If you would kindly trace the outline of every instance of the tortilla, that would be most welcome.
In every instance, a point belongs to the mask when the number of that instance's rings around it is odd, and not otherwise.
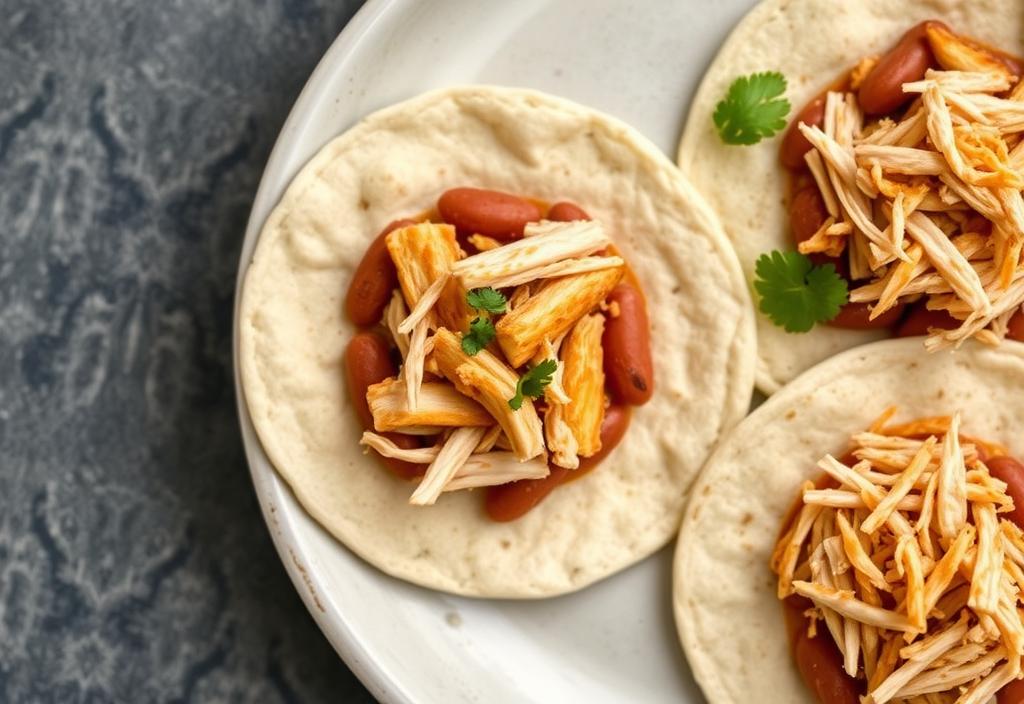
[[[787,640],[782,605],[776,597],[776,579],[768,565],[784,516],[798,496],[800,483],[819,476],[815,463],[826,453],[843,453],[852,434],[863,430],[891,404],[900,408],[892,422],[963,411],[963,433],[1006,445],[1012,456],[1024,457],[1024,344],[1008,341],[997,349],[970,343],[955,354],[923,355],[918,338],[882,341],[844,352],[802,374],[741,422],[717,448],[695,485],[677,546],[674,571],[674,606],[679,634],[697,680],[711,704],[748,702],[753,691],[761,704],[816,702],[795,669]]]
[[[943,19],[956,32],[975,37],[1013,54],[1024,55],[1024,9],[1017,0],[979,0],[967,4],[959,0],[865,0],[854,3],[836,3],[830,0],[768,0],[758,5],[738,24],[711,65],[694,98],[678,154],[679,165],[720,217],[725,231],[736,248],[749,281],[753,279],[754,263],[760,254],[776,249],[794,250],[785,202],[786,173],[777,158],[783,133],[753,146],[728,146],[721,141],[710,117],[735,77],[769,69],[782,72],[788,80],[787,96],[793,106],[791,117],[862,57],[887,51],[909,27],[926,19]],[[812,365],[844,349],[888,336],[888,331],[853,331],[821,325],[804,334],[787,333],[761,314],[757,315],[759,359],[756,375],[758,388],[770,394]]]
[[[391,575],[435,589],[482,597],[545,597],[578,589],[648,556],[675,536],[690,484],[719,437],[746,413],[753,387],[754,331],[749,296],[737,260],[711,212],[670,161],[630,127],[594,111],[537,92],[493,87],[467,87],[429,93],[373,114],[325,146],[298,175],[265,225],[246,276],[239,318],[239,361],[245,399],[265,452],[309,513],[354,552]],[[645,287],[651,323],[656,391],[649,404],[636,409],[624,442],[593,472],[561,488],[523,518],[504,525],[487,520],[480,492],[445,493],[434,508],[407,505],[415,485],[395,478],[357,444],[362,428],[350,404],[341,365],[343,352],[355,329],[341,312],[350,277],[371,241],[388,221],[430,209],[444,190],[458,186],[490,188],[548,200],[571,199],[603,223]]]

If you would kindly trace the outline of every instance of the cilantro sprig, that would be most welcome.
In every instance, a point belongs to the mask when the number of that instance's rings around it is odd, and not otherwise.
[[[536,398],[542,395],[545,387],[551,383],[553,375],[557,369],[557,361],[553,359],[546,359],[524,373],[517,382],[516,393],[508,402],[511,409],[520,410],[525,396]]]
[[[463,336],[461,345],[464,352],[470,356],[474,356],[487,346],[494,339],[496,332],[493,323],[487,318],[482,318],[478,317],[471,321],[468,333]]]
[[[791,108],[789,101],[783,97],[787,84],[784,76],[777,72],[763,72],[739,77],[730,85],[726,97],[718,103],[712,118],[721,138],[728,145],[752,145],[786,128],[786,118]]]
[[[484,311],[494,314],[501,314],[505,312],[507,306],[507,302],[506,298],[503,294],[491,287],[473,289],[469,291],[466,296],[467,304],[478,311]]]
[[[808,332],[815,324],[833,319],[848,300],[848,288],[846,280],[840,277],[832,263],[815,266],[807,256],[795,251],[776,251],[761,255],[756,262],[754,287],[760,296],[760,308],[774,323],[789,332]]]
[[[503,294],[491,287],[469,290],[466,295],[466,301],[469,306],[477,311],[478,315],[470,323],[468,332],[463,335],[461,346],[463,351],[470,356],[475,356],[494,339],[496,331],[488,314],[501,314],[505,312],[507,307],[507,300]]]

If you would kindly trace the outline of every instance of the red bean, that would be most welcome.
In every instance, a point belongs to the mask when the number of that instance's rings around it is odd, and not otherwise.
[[[650,346],[650,330],[643,295],[639,290],[627,284],[618,284],[609,295],[607,300],[618,305],[619,313],[617,317],[608,316],[602,340],[606,386],[615,402],[630,405],[642,405],[650,399],[654,390],[653,364]]]
[[[390,351],[385,340],[374,332],[360,332],[353,337],[345,351],[344,366],[350,397],[365,430],[373,430],[373,417],[366,399],[367,387],[397,374],[390,356]],[[427,466],[389,458],[380,457],[390,471],[402,478],[410,478],[422,476]],[[403,449],[413,449],[421,446],[417,437],[397,433],[380,433]]]
[[[811,179],[795,173],[793,177],[793,196],[790,202],[790,224],[794,242],[798,245],[814,235],[828,217],[827,209],[816,183]],[[848,260],[846,256],[833,257],[820,252],[807,255],[815,266],[831,263],[842,278],[849,280]]]
[[[602,460],[619,444],[628,427],[631,413],[628,407],[613,404],[606,409],[601,429],[601,449],[593,457],[581,458],[579,466],[575,471],[552,465],[548,476],[542,479],[524,480],[496,486],[488,487],[485,500],[485,510],[492,521],[505,522],[517,519],[536,506],[556,488],[562,484],[576,479],[595,467]]]
[[[558,221],[565,222],[581,220],[591,220],[591,217],[583,209],[571,202],[563,201],[551,206],[547,214],[546,219],[552,221]]]
[[[442,219],[459,230],[468,234],[476,233],[504,241],[515,239],[522,237],[525,224],[541,220],[541,210],[533,203],[517,196],[496,191],[472,188],[456,188],[444,192],[438,201],[438,210]]]
[[[813,147],[797,126],[802,122],[809,126],[820,126],[824,123],[825,101],[825,94],[816,97],[801,110],[792,120],[783,138],[780,148],[780,159],[784,167],[793,171],[798,171],[807,167],[803,156]]]
[[[800,633],[794,648],[794,657],[799,671],[805,683],[819,702],[826,704],[860,704],[860,694],[858,682],[847,675],[843,668],[842,657],[828,633],[827,629],[820,628],[817,637],[809,638],[804,630]]]
[[[1008,325],[1007,337],[1013,340],[1024,342],[1024,310],[1018,310],[1010,319]]]
[[[1024,680],[1018,679],[1008,684],[997,693],[997,700],[998,704],[1024,704]]]
[[[872,304],[860,302],[851,302],[844,305],[837,316],[828,322],[830,326],[846,329],[878,329],[891,327],[897,323],[903,315],[905,307],[903,303],[898,303],[888,310],[873,320],[869,320]]]
[[[882,57],[861,83],[858,94],[860,106],[868,115],[885,115],[893,112],[913,99],[914,94],[903,93],[902,84],[923,79],[928,68],[934,64],[934,58],[927,38],[926,29],[928,22],[922,22],[906,32],[894,48]]]
[[[360,326],[372,325],[379,322],[393,290],[398,285],[396,268],[387,249],[385,240],[388,233],[396,229],[416,224],[411,220],[395,220],[387,225],[370,245],[359,264],[348,289],[345,304],[346,313],[352,322]]]
[[[928,334],[929,329],[933,328],[946,330],[958,328],[961,323],[944,310],[928,310],[922,301],[911,306],[905,318],[896,329],[895,337],[923,336]]]
[[[829,216],[825,203],[816,184],[812,183],[801,188],[795,192],[791,200],[789,209],[790,223],[794,241],[798,245],[812,237],[821,227]]]
[[[804,612],[813,607],[813,603],[804,597],[794,594],[783,600],[784,618],[788,641],[792,650],[794,650],[799,639],[808,626],[808,619]],[[802,499],[798,503],[802,507]]]
[[[993,477],[1007,483],[1006,493],[1014,502],[1014,511],[999,515],[1010,520],[1024,530],[1024,465],[1012,457],[1003,456],[989,458],[986,463]]]

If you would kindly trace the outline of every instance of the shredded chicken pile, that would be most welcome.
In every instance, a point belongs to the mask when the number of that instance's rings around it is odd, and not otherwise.
[[[454,226],[425,222],[389,232],[385,242],[397,269],[401,289],[395,291],[381,321],[404,358],[400,375],[371,386],[366,394],[376,432],[364,432],[361,443],[386,457],[430,466],[409,501],[419,505],[433,504],[443,492],[548,476],[548,451],[556,465],[575,470],[581,457],[591,457],[601,449],[600,430],[605,410],[602,338],[605,318],[599,309],[624,272],[624,261],[616,255],[599,254],[612,244],[601,225],[595,221],[540,222],[527,225],[524,239],[505,244],[477,234],[468,239],[480,252],[468,258],[457,242]],[[510,290],[506,312],[492,317],[495,341],[472,356],[462,348],[462,336],[477,315],[467,304],[467,291],[486,287]],[[509,405],[523,371],[545,360],[556,360],[558,369],[544,392],[545,410],[541,413],[529,396],[516,411]],[[433,447],[404,449],[382,435],[383,431],[439,436]]]
[[[775,548],[771,567],[779,575],[778,598],[799,594],[814,602],[809,612],[811,634],[822,620],[843,658],[846,674],[867,681],[865,704],[908,702],[983,704],[1021,673],[1021,656],[1024,651],[1024,626],[1019,609],[1024,578],[1024,535],[1014,523],[998,515],[1014,509],[1004,483],[992,477],[978,453],[979,446],[989,455],[1005,452],[1002,448],[966,438],[959,433],[960,416],[926,419],[900,426],[885,426],[895,410],[891,409],[867,431],[852,437],[853,467],[827,455],[817,464],[839,488],[817,488],[809,481],[802,489],[802,506]]]
[[[1024,263],[1020,260],[1024,238],[1024,86],[1001,62],[989,60],[983,53],[943,30],[930,30],[929,39],[944,70],[929,70],[923,80],[902,85],[904,92],[918,95],[899,122],[887,118],[866,123],[854,92],[830,92],[827,97],[823,127],[799,125],[814,148],[804,155],[830,216],[814,236],[798,246],[804,254],[819,252],[835,257],[847,252],[852,280],[870,280],[851,291],[851,302],[874,302],[872,320],[900,302],[926,297],[928,309],[946,311],[962,324],[954,330],[932,330],[925,343],[929,350],[953,347],[972,337],[996,345],[1006,334],[1008,321],[1024,302]],[[851,91],[855,91],[873,62],[869,58],[851,74]]]

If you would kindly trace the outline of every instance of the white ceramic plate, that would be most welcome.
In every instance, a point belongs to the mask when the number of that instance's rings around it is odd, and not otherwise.
[[[343,548],[305,514],[262,451],[240,395],[239,414],[253,480],[277,549],[306,605],[331,643],[374,695],[384,702],[701,702],[675,635],[671,606],[671,548],[580,593],[538,602],[486,601],[453,597],[408,585],[383,575]],[[628,0],[371,0],[344,30],[314,72],[288,118],[266,168],[248,224],[239,275],[241,282],[264,220],[295,173],[327,141],[373,110],[432,88],[461,83],[494,83],[539,89],[595,107],[631,123],[670,155],[674,154],[690,98],[718,46],[753,1]]]

